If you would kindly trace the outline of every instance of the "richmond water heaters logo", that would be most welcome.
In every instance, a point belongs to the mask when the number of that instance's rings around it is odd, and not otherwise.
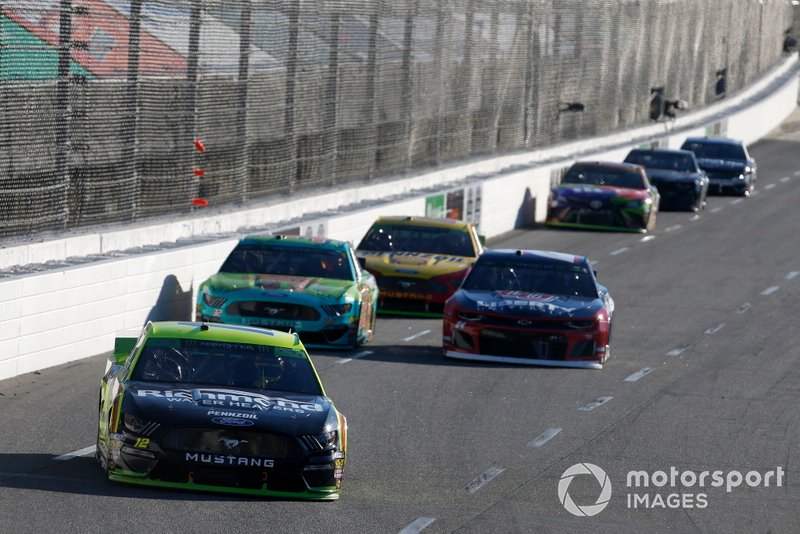
[[[561,504],[572,514],[577,516],[588,517],[596,515],[605,509],[610,499],[612,490],[610,480],[604,470],[594,464],[588,463],[579,463],[571,466],[563,473],[558,485],[558,494]],[[574,477],[579,475],[593,475],[600,486],[600,493],[595,503],[591,505],[586,505],[580,506],[575,503],[568,492],[569,487]]]

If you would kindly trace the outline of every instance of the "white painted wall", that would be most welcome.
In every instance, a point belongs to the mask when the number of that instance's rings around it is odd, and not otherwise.
[[[576,159],[621,160],[630,148],[658,139],[662,146],[677,147],[688,135],[705,135],[706,128],[720,121],[727,125],[727,135],[752,143],[776,127],[795,109],[798,93],[797,75],[763,99],[753,95],[780,76],[797,68],[797,59],[794,55],[766,78],[738,96],[666,124],[650,125],[595,139],[577,141],[538,151],[470,162],[389,183],[371,185],[224,214],[219,214],[163,224],[128,228],[0,249],[0,268],[125,249],[201,235],[227,232],[291,219],[329,207],[341,206],[403,194],[403,200],[339,213],[313,222],[313,228],[323,222],[330,237],[358,242],[377,215],[424,215],[426,192],[412,193],[436,185],[444,188],[476,173],[496,174],[482,181],[481,232],[489,238],[514,229],[527,192],[535,208],[536,221],[544,220],[552,170],[568,166]],[[110,351],[117,331],[140,328],[147,320],[191,318],[198,285],[217,269],[237,240],[225,239],[196,245],[99,261],[90,264],[0,279],[0,379]]]

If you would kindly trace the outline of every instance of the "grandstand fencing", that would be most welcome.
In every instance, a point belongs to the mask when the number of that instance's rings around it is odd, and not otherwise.
[[[104,223],[125,222],[192,212],[204,205],[223,206],[349,184],[373,183],[395,175],[472,157],[539,148],[559,142],[667,118],[676,100],[685,100],[691,108],[701,108],[745,86],[781,60],[785,32],[792,26],[794,11],[788,0],[273,0],[0,0],[0,238],[23,238]]]

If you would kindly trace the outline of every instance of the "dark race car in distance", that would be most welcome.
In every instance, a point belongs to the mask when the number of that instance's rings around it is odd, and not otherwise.
[[[148,323],[139,338],[118,337],[101,384],[96,455],[109,480],[133,484],[267,496],[331,500],[339,497],[346,452],[346,421],[326,395],[310,359],[296,334],[241,326],[183,322]]]
[[[707,174],[709,178],[709,194],[731,194],[748,197],[754,189],[757,177],[757,167],[755,159],[751,157],[743,141],[728,138],[698,137],[690,137],[685,140],[680,149],[692,151],[695,155],[699,165]]]
[[[709,181],[705,172],[700,168],[694,155],[691,151],[659,148],[639,149],[630,150],[624,161],[628,163],[644,166],[649,182],[657,188],[660,196],[659,210],[687,210],[696,212],[701,210],[705,207]]]
[[[645,232],[655,228],[659,202],[659,194],[656,188],[651,186],[642,166],[625,163],[580,161],[575,163],[569,168],[558,186],[551,191],[549,199],[546,220],[546,225],[560,227],[639,232]]]
[[[527,250],[489,250],[480,257],[459,290],[448,300],[445,308],[443,328],[443,346],[446,357],[471,360],[601,369],[610,355],[610,340],[614,303],[607,289],[598,283],[587,258],[558,252]]]

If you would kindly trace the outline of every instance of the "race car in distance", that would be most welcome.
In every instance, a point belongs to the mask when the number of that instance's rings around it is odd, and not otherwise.
[[[757,176],[757,168],[756,161],[750,155],[744,143],[738,140],[728,138],[690,137],[685,140],[681,149],[692,151],[695,155],[701,168],[706,172],[709,178],[709,194],[730,194],[748,197],[754,189]]]
[[[184,322],[149,322],[139,337],[118,337],[101,383],[96,457],[109,480],[133,484],[268,496],[330,500],[339,498],[347,444],[347,421],[326,396],[311,360],[296,334],[239,326]]]
[[[650,184],[642,166],[625,163],[580,161],[575,163],[569,168],[558,186],[551,191],[547,209],[546,225],[561,227],[644,232],[655,228],[660,198],[657,189]]]
[[[610,341],[614,302],[606,287],[599,284],[586,258],[558,252],[527,250],[489,250],[480,257],[459,290],[447,302],[444,313],[443,330],[443,345],[445,356],[460,359],[536,365],[601,369],[610,356]]]
[[[196,310],[197,321],[247,325],[297,332],[305,345],[310,347],[353,348],[370,340],[373,334],[378,292],[374,276],[360,268],[350,243],[330,239],[261,235],[252,235],[241,239],[222,265],[219,272],[201,284],[198,291]]]
[[[356,254],[367,270],[375,276],[379,289],[379,312],[401,315],[440,316],[445,302],[457,289],[472,265],[483,250],[481,239],[472,223],[451,219],[400,217],[380,217],[372,225],[356,249]]]
[[[707,175],[699,166],[692,151],[657,148],[645,149],[632,149],[625,158],[624,162],[640,165],[644,167],[650,183],[657,188],[660,198],[659,210],[671,209],[676,210],[687,210],[697,212],[705,208],[709,181]]]

